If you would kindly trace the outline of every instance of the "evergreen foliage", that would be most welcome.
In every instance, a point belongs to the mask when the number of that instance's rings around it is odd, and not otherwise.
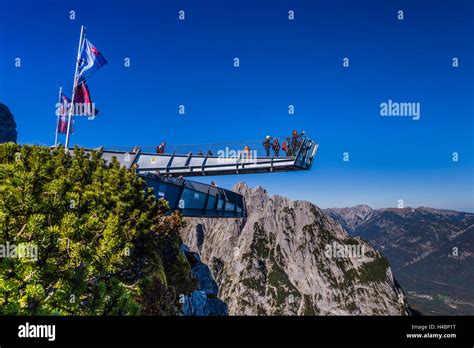
[[[179,295],[191,292],[196,286],[185,257],[179,250],[181,240],[178,233],[184,222],[178,213],[164,215],[169,209],[168,203],[162,199],[156,200],[153,193],[135,173],[120,166],[116,160],[107,166],[98,153],[86,154],[82,149],[76,148],[73,155],[65,154],[63,150],[36,146],[20,146],[13,143],[0,144],[0,245],[25,245],[37,248],[37,258],[21,257],[0,257],[0,315],[174,315],[180,311]]]

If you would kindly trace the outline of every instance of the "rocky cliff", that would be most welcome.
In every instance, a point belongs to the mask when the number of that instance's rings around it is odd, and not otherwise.
[[[382,256],[361,239],[349,236],[340,225],[313,204],[303,201],[293,201],[280,196],[269,196],[263,188],[251,189],[244,184],[238,184],[233,190],[245,195],[248,212],[247,220],[231,219],[188,219],[188,224],[182,235],[184,242],[195,252],[199,254],[202,261],[210,266],[214,277],[219,287],[219,297],[228,304],[229,314],[254,315],[401,315],[409,313],[404,296],[393,277],[387,262]]]
[[[8,107],[0,102],[0,143],[8,142],[13,141],[11,142],[16,142],[17,138],[16,124],[13,116]]]
[[[191,267],[192,275],[198,282],[198,288],[191,293],[180,298],[180,302],[182,302],[183,308],[182,314],[185,316],[224,316],[228,315],[228,309],[226,304],[221,299],[217,298],[219,289],[217,284],[214,279],[208,266],[202,262],[198,254],[190,251],[186,245],[182,244],[180,247]]]

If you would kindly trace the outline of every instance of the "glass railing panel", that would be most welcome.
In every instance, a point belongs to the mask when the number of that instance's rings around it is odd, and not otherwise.
[[[212,210],[216,209],[216,206],[217,198],[213,196],[209,196],[208,198],[207,207],[208,210]]]
[[[233,212],[235,209],[235,205],[233,203],[227,202],[226,201],[225,207],[225,211],[228,212]]]
[[[217,206],[217,210],[219,210],[219,211],[223,210],[224,206],[224,202],[225,204],[224,200],[220,199],[218,199]]]
[[[203,193],[201,193],[187,189],[184,189],[181,198],[183,200],[184,206],[187,209],[203,209],[205,204],[206,199],[206,195]]]

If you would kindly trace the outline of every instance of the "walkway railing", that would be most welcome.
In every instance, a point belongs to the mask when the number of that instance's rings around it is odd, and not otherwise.
[[[239,157],[270,157],[295,157],[302,143],[307,138],[303,135],[294,139],[291,137],[281,137],[279,138],[271,137],[267,142],[265,138],[260,140],[241,141],[217,143],[199,144],[164,145],[160,148],[160,144],[156,145],[126,146],[103,146],[103,151],[112,151],[134,153],[138,151],[143,154],[165,154],[170,155],[174,154],[200,156],[211,156],[228,158]]]
[[[267,140],[259,140],[240,142],[204,144],[194,144],[162,147],[156,146],[106,146],[96,150],[102,151],[102,158],[107,161],[111,161],[114,157],[124,166],[128,168],[135,167],[138,173],[143,174],[147,173],[160,174],[177,177],[245,174],[302,170],[310,170],[319,144],[305,136],[292,137],[288,143],[288,138],[282,138],[282,143],[273,138]]]

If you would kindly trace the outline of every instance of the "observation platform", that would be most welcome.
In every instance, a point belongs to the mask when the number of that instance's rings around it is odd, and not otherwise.
[[[268,153],[263,144],[263,140],[259,141],[212,144],[165,146],[164,153],[157,153],[158,146],[104,147],[96,149],[102,153],[102,158],[109,162],[114,157],[124,166],[128,168],[135,166],[137,174],[150,173],[178,177],[205,176],[249,174],[309,170],[312,166],[318,145],[315,141],[303,136],[294,146],[289,146],[288,151],[280,150],[276,152],[271,148]]]
[[[301,136],[292,141],[290,137],[277,139],[280,146],[265,146],[263,140],[227,143],[167,146],[140,146],[102,147],[95,149],[86,149],[86,154],[94,150],[100,153],[104,160],[109,163],[115,158],[120,164],[128,169],[134,168],[135,172],[145,180],[148,187],[152,187],[157,198],[163,198],[169,202],[171,211],[179,210],[183,216],[193,217],[246,218],[245,198],[237,193],[215,186],[188,180],[184,177],[266,173],[310,170],[312,166],[318,147],[317,143],[305,136]],[[281,149],[283,142],[289,144],[286,150]],[[271,138],[270,144],[273,145],[276,138]]]

